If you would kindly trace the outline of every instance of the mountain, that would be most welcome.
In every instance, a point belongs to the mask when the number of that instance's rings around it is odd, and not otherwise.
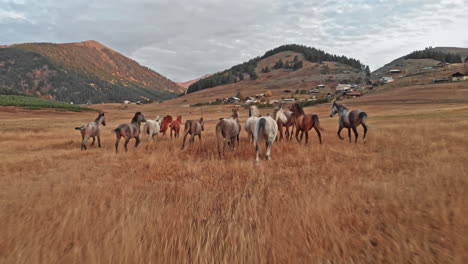
[[[236,65],[228,69],[199,80],[189,86],[187,92],[189,93],[221,85],[242,82],[246,80],[255,80],[259,77],[258,73],[266,73],[277,70],[285,70],[292,72],[299,70],[304,67],[305,63],[320,64],[327,62],[337,63],[348,67],[355,72],[361,72],[367,67],[358,60],[342,56],[333,55],[317,49],[301,45],[291,44],[280,46],[267,52],[262,56],[257,57],[241,64]],[[286,52],[295,52],[294,56],[290,58],[279,59],[271,64],[260,67],[261,62],[277,54]]]
[[[144,101],[144,99],[161,100],[173,98],[185,90],[165,77],[150,69],[145,67],[96,41],[84,41],[84,42],[60,44],[44,43],[30,43],[4,46],[0,47],[0,91],[10,90],[39,97],[53,99],[68,102],[82,103],[119,102],[123,100]]]
[[[378,79],[389,74],[390,69],[400,69],[402,75],[414,74],[421,71],[421,68],[437,66],[440,62],[457,63],[461,63],[464,59],[468,57],[468,48],[446,47],[436,47],[434,48],[430,47],[423,50],[415,51],[396,59],[380,68],[374,71],[371,75],[373,79]]]
[[[206,78],[210,76],[211,76],[211,74],[207,74],[199,78],[183,82],[177,82],[175,83],[182,87],[186,89],[192,84],[200,80],[201,79]]]

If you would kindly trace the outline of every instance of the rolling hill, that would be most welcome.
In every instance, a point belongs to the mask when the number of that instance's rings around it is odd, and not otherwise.
[[[39,97],[69,102],[83,103],[118,102],[123,100],[142,101],[146,98],[152,100],[162,100],[172,98],[184,91],[184,89],[165,77],[150,69],[145,67],[96,41],[86,41],[77,43],[58,44],[46,43],[34,43],[20,44],[0,47],[0,90],[9,90]]]
[[[290,77],[298,77],[302,73],[309,72],[311,67],[318,68],[329,64],[324,62],[330,62],[336,65],[341,65],[345,68],[342,72],[362,72],[365,67],[359,60],[342,56],[333,55],[317,49],[305,46],[293,44],[280,46],[267,52],[262,56],[256,57],[246,62],[234,66],[229,69],[222,71],[205,78],[199,80],[188,87],[187,93],[190,93],[222,85],[237,83],[241,83],[247,85],[251,84],[247,81],[254,81],[258,79],[262,73],[270,78],[277,75],[276,72],[287,72]],[[325,75],[330,73],[329,69],[323,69],[323,71],[318,71]],[[339,69],[337,72],[333,72],[333,74],[340,73]],[[276,58],[272,62],[272,57]],[[276,79],[272,78],[270,81]]]
[[[464,59],[468,57],[468,48],[444,47],[436,47],[434,48],[427,48],[421,51],[415,51],[411,53],[396,59],[376,70],[371,75],[373,79],[378,79],[382,77],[387,75],[391,69],[400,69],[403,75],[419,73],[423,67],[431,67],[436,65],[443,61],[451,63],[461,63]]]

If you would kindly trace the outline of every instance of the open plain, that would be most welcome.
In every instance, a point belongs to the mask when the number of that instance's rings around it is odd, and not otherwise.
[[[271,161],[262,161],[256,167],[254,148],[242,130],[240,148],[220,159],[217,154],[214,127],[219,117],[229,117],[230,107],[224,105],[197,107],[190,107],[176,99],[159,104],[131,105],[125,110],[119,104],[92,105],[108,114],[102,140],[103,148],[91,147],[86,151],[80,151],[80,134],[73,128],[94,119],[97,114],[89,111],[77,113],[48,110],[27,110],[11,107],[0,107],[0,263],[15,263],[297,263],[468,263],[466,230],[468,177],[467,147],[468,143],[468,82],[406,86],[360,98],[340,101],[350,109],[360,109],[368,113],[369,132],[366,145],[361,140],[356,144],[339,140],[336,134],[338,119],[329,117],[330,103],[307,108],[304,112],[319,114],[324,144],[319,145],[315,132],[311,132],[309,145],[292,142],[276,142],[273,146]],[[140,146],[135,150],[131,141],[128,152],[114,153],[115,136],[110,132],[121,123],[128,122],[136,111],[141,111],[149,119],[169,114],[183,116],[183,120],[199,118],[202,112],[206,122],[201,147],[197,139],[194,145],[181,152],[182,138],[175,139],[159,136],[150,144],[144,136]],[[242,127],[249,111],[241,109]],[[261,109],[262,114],[272,113],[272,109]]]

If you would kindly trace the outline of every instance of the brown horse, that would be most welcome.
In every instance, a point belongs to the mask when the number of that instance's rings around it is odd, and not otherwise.
[[[140,128],[141,122],[145,122],[146,121],[144,115],[140,112],[136,112],[134,116],[129,124],[122,124],[112,131],[116,133],[116,139],[115,146],[116,154],[118,151],[118,147],[121,136],[125,138],[125,142],[124,147],[125,147],[125,151],[128,151],[127,146],[128,143],[130,139],[134,138],[136,139],[135,148],[139,145],[140,141],[139,137],[140,133]]]
[[[162,136],[166,136],[166,132],[172,122],[173,121],[172,116],[168,115],[165,118],[164,116],[162,123],[161,121],[161,125],[160,132],[164,135]]]
[[[80,130],[82,136],[81,149],[82,150],[86,150],[87,149],[86,144],[90,137],[92,137],[93,141],[92,140],[91,146],[93,146],[95,142],[95,137],[99,138],[98,139],[98,146],[100,149],[101,145],[100,136],[101,134],[102,126],[106,126],[105,116],[104,113],[99,113],[98,117],[92,122],[85,123],[79,127],[74,128],[77,130]]]
[[[297,103],[293,104],[290,110],[294,113],[295,120],[296,122],[295,127],[296,125],[296,141],[301,142],[303,134],[305,133],[306,137],[305,143],[307,144],[308,142],[308,131],[314,128],[318,135],[319,141],[321,145],[322,143],[321,135],[320,131],[321,129],[318,116],[314,114],[305,114],[302,107],[298,104]],[[301,132],[301,137],[299,140],[298,134],[299,136],[299,132]]]
[[[343,128],[348,128],[348,137],[351,144],[351,128],[355,135],[355,143],[357,143],[358,136],[357,127],[360,125],[362,125],[364,129],[363,141],[366,142],[366,136],[368,128],[366,123],[367,119],[367,113],[359,110],[353,110],[351,111],[342,105],[338,104],[333,99],[333,104],[331,109],[330,116],[331,117],[338,113],[339,115],[339,128],[337,133],[340,139],[343,140],[345,139],[339,134]]]
[[[239,118],[239,109],[233,109],[231,118],[228,119],[220,118],[220,121],[216,125],[216,133],[218,149],[219,156],[222,157],[226,147],[228,144],[233,152],[235,149],[235,145],[236,139],[239,145],[239,133],[241,129]],[[222,146],[223,143],[223,148]]]
[[[182,116],[177,116],[177,119],[173,121],[170,125],[170,135],[172,140],[172,133],[174,130],[174,137],[177,138],[179,137],[180,133],[180,128],[182,121]]]
[[[189,142],[190,145],[194,143],[195,137],[195,136],[199,136],[200,146],[202,141],[201,136],[202,131],[204,131],[204,123],[203,118],[199,118],[201,119],[199,121],[195,120],[187,120],[185,124],[184,134],[185,133],[183,140],[182,149],[183,151],[185,143],[186,137],[190,134],[191,136]]]

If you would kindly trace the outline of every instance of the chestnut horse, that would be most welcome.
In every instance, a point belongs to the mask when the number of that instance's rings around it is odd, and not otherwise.
[[[140,141],[139,137],[140,133],[140,128],[141,122],[145,122],[146,121],[144,115],[140,112],[136,112],[130,123],[122,124],[112,131],[116,133],[116,139],[115,146],[116,154],[118,151],[118,147],[121,136],[125,138],[125,142],[124,147],[125,147],[125,151],[128,151],[127,146],[128,143],[130,139],[134,138],[136,139],[135,148],[139,145]]]
[[[359,110],[355,110],[349,111],[345,106],[338,104],[333,99],[333,104],[331,109],[330,116],[331,117],[338,113],[339,115],[339,126],[337,134],[341,140],[345,139],[339,134],[343,128],[348,128],[348,137],[351,144],[351,129],[353,130],[355,137],[355,143],[357,143],[358,136],[357,127],[360,125],[362,125],[364,129],[363,141],[366,142],[366,136],[368,128],[366,123],[367,119],[367,113]]]
[[[170,135],[172,140],[172,133],[174,130],[174,137],[177,138],[179,137],[180,132],[180,128],[182,121],[182,116],[177,116],[177,119],[173,121],[170,125]]]
[[[321,134],[320,131],[321,129],[318,116],[314,114],[305,114],[302,107],[298,104],[297,103],[293,104],[290,110],[294,113],[294,115],[296,123],[296,141],[301,142],[303,134],[304,132],[306,136],[305,144],[306,143],[307,145],[308,141],[308,131],[314,128],[317,133],[319,140],[320,144],[322,144]],[[299,132],[303,132],[301,133],[301,137],[300,139],[298,138]]]
[[[172,116],[168,115],[165,118],[164,116],[162,123],[161,121],[161,125],[160,132],[164,135],[162,136],[166,136],[166,132],[172,122],[173,121]]]
[[[99,138],[98,139],[98,146],[100,149],[101,145],[100,136],[101,134],[102,126],[106,126],[105,116],[104,113],[99,113],[98,117],[92,122],[85,123],[79,127],[74,128],[77,130],[80,130],[82,136],[81,149],[82,150],[86,150],[87,149],[86,144],[90,137],[92,137],[93,141],[92,140],[91,146],[93,146],[95,142],[95,137]]]

